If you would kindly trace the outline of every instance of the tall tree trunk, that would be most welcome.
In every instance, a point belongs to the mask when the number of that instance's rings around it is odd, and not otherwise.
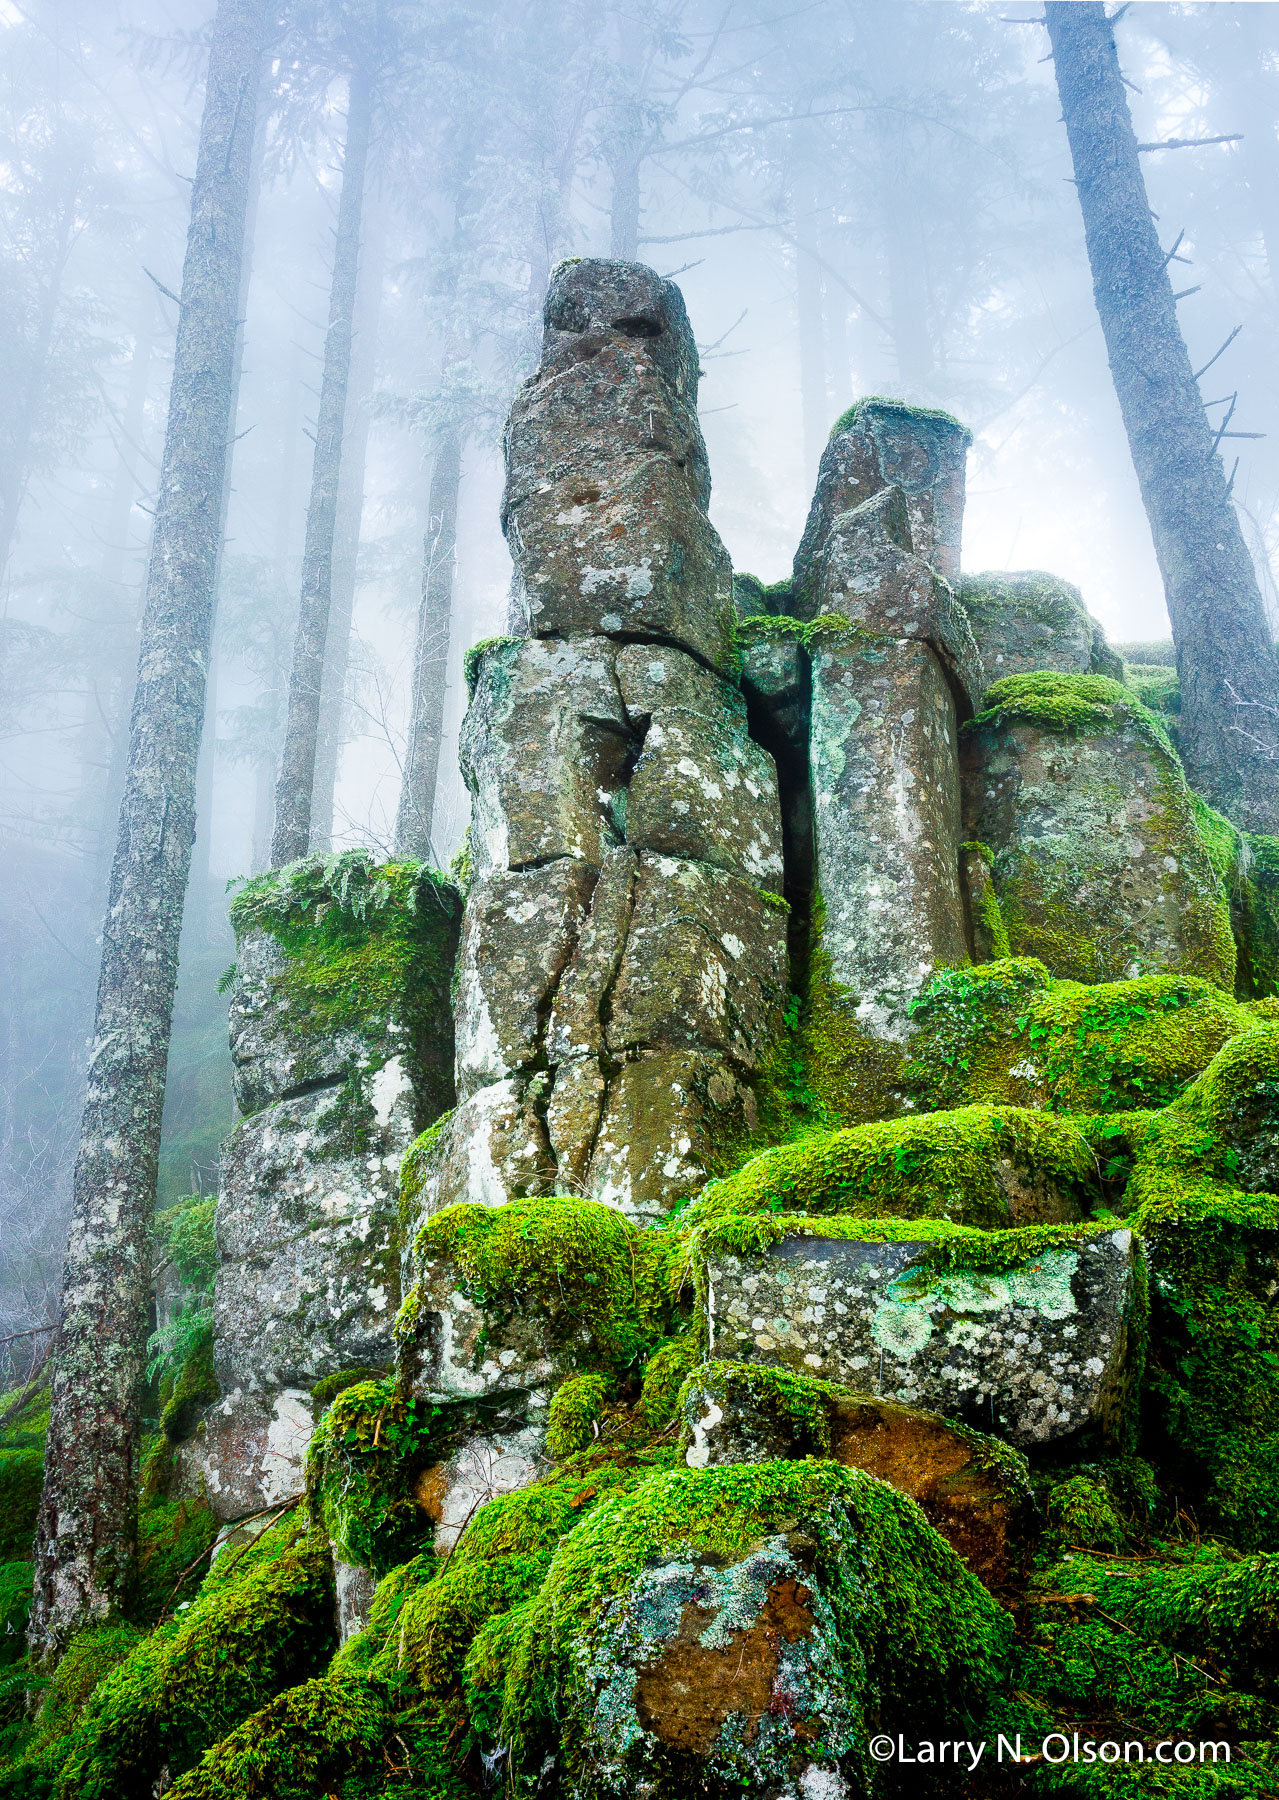
[[[831,425],[824,336],[822,272],[817,249],[817,207],[811,166],[807,159],[807,145],[796,144],[790,186],[795,238],[795,265],[801,410],[805,482],[813,482]]]
[[[1181,746],[1190,782],[1245,829],[1279,832],[1279,664],[1267,629],[1261,595],[1178,322],[1167,264],[1151,215],[1111,26],[1103,5],[1093,0],[1046,0],[1045,13],[1083,217],[1094,290],[1111,369],[1164,583],[1181,681]]]
[[[358,69],[350,77],[345,151],[311,489],[304,548],[300,607],[290,682],[286,728],[276,792],[272,860],[277,867],[306,856],[311,846],[312,800],[326,642],[331,601],[333,551],[357,290],[361,225],[373,103],[373,80],[368,70]]]
[[[212,37],[143,625],[126,782],[108,904],[73,1197],[42,1499],[37,1529],[29,1646],[38,1663],[52,1662],[75,1630],[116,1613],[126,1601],[135,1564],[140,1384],[147,1317],[151,1228],[179,938],[194,836],[194,798],[232,408],[241,260],[267,16],[266,0],[220,0]]]
[[[386,235],[375,210],[365,237],[351,375],[353,407],[349,406],[335,526],[330,623],[322,686],[320,723],[312,799],[312,844],[318,849],[329,851],[332,843],[336,781],[344,730],[346,686],[354,608],[371,417],[366,400],[375,378]]]
[[[395,854],[429,861],[432,857],[431,842],[442,733],[446,675],[456,558],[456,532],[463,443],[459,429],[450,425],[441,435],[432,471],[424,559],[422,593],[418,623],[409,735],[395,833]]]

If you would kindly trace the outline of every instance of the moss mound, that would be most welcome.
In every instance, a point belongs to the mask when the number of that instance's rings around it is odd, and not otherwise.
[[[59,1743],[58,1800],[117,1800],[122,1793],[146,1793],[166,1767],[171,1779],[189,1769],[208,1746],[229,1732],[273,1695],[322,1669],[334,1649],[332,1558],[327,1542],[285,1518],[247,1548],[223,1552],[193,1604],[147,1637],[95,1688],[72,1735]]]
[[[911,1116],[830,1132],[817,1132],[754,1157],[735,1174],[708,1186],[704,1196],[683,1215],[686,1223],[694,1226],[725,1215],[838,1213],[855,1218],[931,1219],[993,1229],[1010,1224],[1008,1190],[997,1177],[1001,1166],[1083,1201],[1095,1177],[1095,1162],[1085,1136],[1073,1122],[1041,1112],[1012,1107],[972,1106],[944,1112]]]

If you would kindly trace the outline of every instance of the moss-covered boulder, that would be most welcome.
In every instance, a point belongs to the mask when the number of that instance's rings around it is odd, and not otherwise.
[[[1053,975],[1094,983],[1165,971],[1201,976],[1232,993],[1236,960],[1227,898],[1209,856],[1179,763],[1158,721],[1121,685],[1093,675],[1025,674],[996,683],[986,696],[985,709],[964,731],[964,838],[989,847],[996,896],[1012,955],[1038,957]]]
[[[875,1794],[883,1790],[879,1770],[866,1753],[867,1738],[908,1707],[916,1721],[965,1717],[988,1689],[1009,1632],[1005,1617],[908,1499],[860,1472],[829,1463],[777,1462],[653,1476],[631,1495],[603,1500],[562,1544],[535,1599],[516,1613],[489,1653],[504,1675],[501,1729],[517,1782],[528,1781],[549,1755],[564,1769],[559,1790],[602,1800],[640,1791],[669,1800],[768,1791]]]
[[[410,1124],[425,1125],[449,1104],[452,1091],[452,1025],[448,996],[462,903],[456,887],[414,861],[378,865],[367,851],[356,850],[328,859],[313,857],[244,883],[230,908],[237,946],[229,1016],[236,1098],[244,1114],[321,1085],[357,1078],[366,1085],[411,1093]]]
[[[1090,615],[1077,588],[1065,580],[1038,570],[1012,573],[986,572],[962,575],[957,585],[958,596],[969,618],[989,683],[1008,676],[1039,671],[1099,675],[1118,681],[1124,681],[1124,660],[1107,645],[1102,625]]]

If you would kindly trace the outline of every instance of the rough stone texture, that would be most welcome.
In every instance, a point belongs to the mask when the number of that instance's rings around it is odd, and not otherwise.
[[[438,1555],[448,1556],[475,1512],[491,1498],[525,1487],[543,1473],[547,1465],[545,1423],[537,1423],[510,1434],[490,1434],[473,1437],[444,1462],[430,1466],[420,1477],[413,1490],[421,1508],[435,1522],[434,1549]]]
[[[1107,644],[1102,626],[1088,611],[1077,587],[1061,578],[1038,571],[1011,573],[994,572],[963,575],[957,585],[958,596],[967,614],[989,684],[1013,674],[1043,671],[1098,674],[1122,681],[1124,677],[1123,659]]]
[[[1076,1246],[1049,1251],[1003,1273],[931,1270],[921,1242],[876,1243],[797,1236],[786,1238],[758,1258],[715,1253],[708,1265],[710,1351],[715,1357],[787,1367],[997,1433],[1020,1445],[1050,1442],[1094,1424],[1113,1437],[1133,1374],[1129,1358],[1129,1325],[1135,1297],[1132,1233],[1124,1229],[1080,1238]]]
[[[907,506],[910,547],[948,582],[958,575],[965,488],[966,453],[971,437],[965,428],[949,416],[895,402],[873,399],[860,402],[849,425],[834,432],[821,460],[815,496],[795,561],[792,609],[801,618],[812,618],[822,609],[811,582],[812,564],[835,519],[893,485],[901,490]]]
[[[585,861],[558,860],[540,868],[491,875],[472,887],[464,919],[456,980],[457,1091],[460,1100],[467,1100],[481,1088],[543,1063],[546,1022],[561,975],[572,954],[596,883],[597,870]]]
[[[964,837],[990,847],[994,887],[1013,956],[1038,956],[1055,976],[1091,982],[1126,979],[1167,970],[1199,975],[1232,992],[1235,956],[1227,906],[1195,822],[1190,796],[1175,757],[1135,720],[1094,735],[1071,735],[1036,722],[1015,719],[972,725],[964,731]]]
[[[215,1517],[225,1522],[300,1497],[305,1485],[305,1455],[316,1425],[310,1392],[289,1387],[268,1398],[233,1387],[208,1411],[197,1435],[205,1495]]]
[[[629,726],[614,671],[615,646],[599,637],[571,641],[532,639],[500,641],[484,653],[461,735],[461,768],[472,796],[471,846],[476,876],[523,869],[559,858],[576,858],[597,866],[603,849],[623,836],[625,780],[638,745]]]
[[[758,1387],[758,1369],[716,1362],[695,1373],[682,1397],[687,1433],[686,1463],[692,1468],[828,1454],[844,1465],[861,1468],[916,1500],[928,1519],[972,1571],[988,1585],[997,1585],[1008,1573],[1009,1532],[1031,1493],[1025,1459],[995,1440],[930,1413],[838,1389],[831,1391],[820,1408],[821,1436],[779,1408],[774,1397]]]
[[[741,678],[742,691],[756,724],[756,734],[760,740],[791,754],[804,751],[807,741],[809,710],[809,675],[807,654],[797,642],[771,637],[749,644],[744,651]]]
[[[909,1007],[937,967],[966,962],[968,945],[959,879],[961,824],[955,704],[941,666],[926,643],[851,637],[814,649],[812,729],[810,749],[818,881],[824,906],[822,941],[835,979],[849,990],[857,1021],[874,1037],[903,1041],[909,1031]]]
[[[268,1398],[286,1387],[309,1388],[324,1375],[344,1368],[384,1366],[392,1360],[391,1323],[398,1307],[397,1194],[400,1157],[411,1136],[405,1081],[397,1094],[386,1083],[381,1096],[366,1097],[355,1083],[280,1103],[244,1120],[224,1145],[216,1228],[220,1259],[214,1304],[215,1368],[224,1393],[236,1388]]]
[[[457,1111],[423,1159],[419,1206],[424,1213],[465,1198],[496,1204],[512,1193],[589,1191],[648,1218],[701,1183],[755,1119],[752,1079],[781,1022],[786,986],[782,830],[775,763],[750,736],[745,699],[729,674],[737,661],[727,559],[704,515],[710,488],[696,418],[697,353],[678,292],[640,265],[593,260],[560,266],[548,295],[543,363],[517,399],[508,425],[505,524],[516,570],[518,627],[537,639],[494,643],[479,658],[473,703],[463,731],[463,762],[475,804],[476,882],[469,896],[457,966]]]
[[[618,673],[630,718],[644,729],[643,746],[630,781],[626,805],[625,839],[634,848],[699,859],[766,888],[779,888],[782,876],[781,832],[776,771],[771,757],[748,736],[745,701],[739,691],[680,653],[661,646],[629,646],[618,656]]]
[[[534,636],[581,637],[599,634],[670,640],[728,673],[733,663],[731,570],[727,554],[706,514],[710,478],[696,413],[698,356],[679,290],[642,265],[594,260],[557,268],[547,297],[542,360],[512,406],[505,437],[507,476],[502,519],[516,566],[512,611],[515,628]]]

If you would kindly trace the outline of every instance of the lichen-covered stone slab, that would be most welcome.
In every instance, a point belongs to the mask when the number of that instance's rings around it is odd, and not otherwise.
[[[214,1293],[215,1368],[224,1393],[236,1388],[268,1398],[286,1388],[310,1388],[319,1378],[342,1368],[387,1365],[392,1359],[391,1326],[399,1301],[396,1229],[399,1162],[412,1133],[405,1111],[406,1081],[397,1095],[386,1083],[380,1099],[375,1091],[366,1095],[355,1082],[285,1102],[251,1115],[225,1141],[216,1219],[220,1264]]]
[[[652,1047],[681,1047],[723,1051],[747,1070],[755,1067],[772,1031],[778,1027],[786,995],[786,940],[784,908],[756,888],[704,863],[644,853],[640,856],[628,936],[612,994],[606,1036],[609,1053],[620,1061]]]
[[[365,1079],[394,1059],[407,1071],[415,1093],[414,1114],[424,1124],[451,1103],[453,1042],[449,992],[461,913],[461,896],[444,878],[397,864],[388,870],[352,854],[345,871],[318,858],[254,879],[238,894],[231,910],[238,943],[228,1016],[236,1103],[244,1114],[310,1089],[359,1075]]]
[[[1054,976],[1096,983],[1169,971],[1202,976],[1230,992],[1234,985],[1235,954],[1228,905],[1196,823],[1191,797],[1176,758],[1150,727],[1122,706],[1122,690],[1114,687],[1113,728],[1086,733],[1005,712],[965,727],[963,744],[964,838],[984,843],[992,854],[993,884],[1011,955],[1038,957]]]
[[[958,581],[958,596],[967,614],[989,683],[1013,674],[1047,670],[1069,673],[1092,673],[1123,681],[1123,659],[1107,644],[1102,626],[1088,611],[1077,587],[1061,578],[1038,571],[964,574]]]
[[[708,1324],[712,1354],[724,1360],[765,1363],[830,1380],[901,1404],[925,1409],[1027,1445],[1051,1442],[1093,1425],[1108,1437],[1116,1432],[1133,1375],[1130,1334],[1136,1297],[1132,1233],[1121,1230],[1080,1236],[1073,1244],[1042,1252],[1002,1272],[930,1267],[926,1244],[791,1236],[756,1258],[716,1252],[708,1261]]]
[[[922,642],[849,636],[814,648],[810,756],[818,883],[824,908],[822,943],[834,978],[847,992],[858,1023],[871,1037],[902,1041],[909,1031],[909,1007],[937,967],[967,961],[968,945],[959,879],[961,824],[956,713],[951,689],[933,651]]]
[[[561,859],[540,868],[493,874],[474,885],[468,898],[459,949],[456,994],[457,1090],[460,1101],[470,1098],[480,1087],[499,1082],[542,1061],[547,1019],[558,981],[573,951],[599,873],[586,861]]]
[[[461,767],[472,797],[471,844],[476,876],[521,869],[559,858],[574,858],[598,865],[604,849],[622,838],[624,818],[623,785],[638,746],[624,709],[614,670],[615,646],[606,639],[503,639],[484,652],[461,734]]]
[[[727,554],[705,512],[709,489],[705,451],[696,417],[697,351],[679,290],[642,265],[592,259],[556,270],[547,299],[542,361],[513,404],[505,436],[507,478],[502,518],[515,565],[514,624],[531,635],[573,638],[599,634],[663,639],[686,647],[726,673],[733,666],[731,569]]]
[[[799,617],[812,618],[821,608],[812,578],[812,566],[837,516],[859,507],[889,486],[900,489],[905,499],[912,549],[948,582],[958,576],[969,432],[950,416],[890,401],[869,400],[860,403],[834,432],[821,460],[817,487],[795,563],[792,608]]]
[[[311,1394],[303,1389],[286,1389],[267,1399],[232,1387],[208,1412],[193,1445],[202,1476],[204,1494],[215,1517],[224,1521],[236,1520],[258,1509],[298,1499],[305,1489],[305,1459],[315,1423]]]

